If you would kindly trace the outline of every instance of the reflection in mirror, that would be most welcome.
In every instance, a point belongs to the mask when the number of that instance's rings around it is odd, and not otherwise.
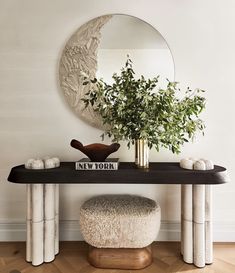
[[[115,72],[119,73],[120,69],[124,66],[128,54],[133,62],[133,68],[138,78],[141,74],[147,78],[151,78],[160,75],[160,86],[166,83],[166,78],[172,81],[174,80],[174,62],[169,48],[166,42],[159,32],[150,25],[143,21],[135,17],[124,15],[106,15],[94,19],[81,26],[71,37],[64,48],[60,62],[59,72],[60,82],[63,91],[67,101],[77,115],[87,122],[96,127],[102,128],[102,122],[91,107],[84,108],[84,103],[80,100],[89,89],[89,85],[83,85],[85,75],[92,79],[93,77],[102,78],[107,82],[111,81],[112,74]]]
[[[101,32],[100,44],[98,52],[98,65],[97,78],[104,78],[105,82],[111,81],[111,77],[114,72],[119,72],[121,67],[123,67],[126,61],[128,54],[133,62],[133,67],[137,77],[143,75],[147,78],[151,78],[160,75],[160,84],[166,84],[165,78],[167,78],[172,81],[174,80],[174,64],[171,52],[166,42],[159,32],[150,25],[143,21],[135,17],[124,15],[113,15],[106,24],[102,27]]]

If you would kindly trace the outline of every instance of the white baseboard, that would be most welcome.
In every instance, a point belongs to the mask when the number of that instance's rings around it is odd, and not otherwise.
[[[5,223],[1,222],[0,225],[0,241],[25,241],[26,237],[26,224],[21,222],[17,223],[11,223],[7,222]]]
[[[25,241],[26,237],[26,227],[25,223],[21,222],[16,223],[4,222],[6,223],[1,222],[0,225],[0,241]],[[235,242],[235,222],[224,222],[220,223],[216,222],[218,223],[214,223],[213,232],[215,242]],[[66,221],[60,221],[60,241],[79,241],[84,240],[80,232],[78,222],[77,220],[70,220]],[[178,222],[166,221],[162,221],[160,231],[157,240],[160,241],[180,241],[180,223]]]

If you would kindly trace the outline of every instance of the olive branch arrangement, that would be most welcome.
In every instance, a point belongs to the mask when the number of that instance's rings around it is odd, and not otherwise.
[[[112,138],[112,141],[117,142],[123,140],[127,141],[128,148],[138,139],[142,139],[147,140],[149,148],[155,147],[158,152],[161,146],[171,150],[174,153],[179,153],[182,145],[192,139],[197,131],[203,131],[205,127],[204,122],[199,118],[199,114],[205,109],[205,98],[200,95],[205,90],[197,89],[193,91],[189,88],[184,92],[182,100],[178,98],[177,94],[182,92],[178,87],[178,83],[168,81],[167,87],[163,89],[157,87],[159,76],[150,79],[146,79],[142,76],[136,80],[131,60],[128,55],[125,65],[121,70],[120,74],[114,73],[112,77],[114,83],[108,84],[102,79],[98,80],[85,78],[83,85],[91,84],[91,88],[85,95],[83,99],[85,106],[91,105],[95,111],[100,115],[105,126],[105,131],[102,137],[103,139],[105,134]]]

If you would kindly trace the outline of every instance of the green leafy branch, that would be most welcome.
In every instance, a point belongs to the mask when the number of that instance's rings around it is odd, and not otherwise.
[[[146,139],[150,148],[154,146],[159,151],[160,147],[164,147],[171,150],[174,153],[179,153],[182,145],[194,137],[197,131],[203,131],[205,127],[204,123],[199,117],[200,113],[205,109],[205,98],[200,95],[204,90],[197,89],[193,91],[188,88],[184,93],[184,97],[180,100],[177,95],[180,90],[177,82],[168,82],[166,90],[157,88],[159,76],[150,79],[146,79],[142,76],[136,80],[135,73],[132,66],[132,60],[128,58],[120,74],[114,73],[112,77],[114,83],[108,84],[102,79],[85,79],[84,84],[92,83],[92,87],[85,95],[83,99],[85,106],[91,105],[96,112],[100,115],[106,128],[102,138],[106,134],[115,142],[126,140],[129,147],[137,139]]]

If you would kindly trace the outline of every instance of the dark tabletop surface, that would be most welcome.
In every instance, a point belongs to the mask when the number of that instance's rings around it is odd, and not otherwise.
[[[113,171],[99,171],[95,170],[85,171],[75,170],[75,162],[61,162],[61,166],[57,168],[41,170],[35,170],[25,169],[24,165],[17,166],[12,168],[8,178],[8,181],[15,183],[28,184],[38,184],[42,183],[55,184],[68,184],[66,183],[75,184],[222,184],[228,182],[229,180],[226,169],[223,167],[215,165],[214,169],[206,171],[192,170],[187,170],[180,167],[178,162],[168,163],[170,162],[150,163],[150,168],[147,170],[137,168],[134,163],[126,162],[120,162],[118,170]]]

